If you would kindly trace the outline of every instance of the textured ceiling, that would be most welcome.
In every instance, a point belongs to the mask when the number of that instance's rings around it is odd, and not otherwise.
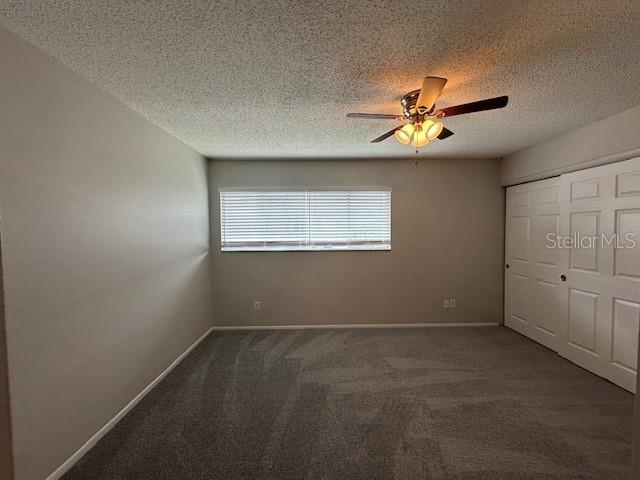
[[[425,74],[449,77],[438,107],[506,94],[511,97],[508,108],[447,119],[446,126],[457,134],[444,141],[432,142],[420,155],[501,156],[633,106],[640,104],[640,0],[424,0],[417,2],[364,1],[132,0],[0,0],[0,22],[58,59],[158,125],[206,155],[217,157],[335,157],[401,156],[412,152],[410,148],[391,139],[376,145],[368,141],[395,126],[394,120],[345,119],[347,111],[400,113],[399,98],[408,91],[419,87]]]

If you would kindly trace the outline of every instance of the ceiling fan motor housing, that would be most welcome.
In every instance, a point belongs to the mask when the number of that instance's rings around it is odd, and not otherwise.
[[[420,94],[420,88],[409,92],[402,97],[401,102],[404,116],[408,119],[416,119],[420,116],[430,115],[433,111],[434,107],[429,111],[423,108],[419,108],[416,106],[418,98]]]

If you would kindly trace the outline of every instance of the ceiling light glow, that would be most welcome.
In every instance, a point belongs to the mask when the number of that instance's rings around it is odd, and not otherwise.
[[[395,132],[395,137],[400,143],[409,144],[413,147],[416,148],[422,147],[426,145],[432,140],[440,135],[444,127],[442,123],[436,120],[426,119],[421,122],[410,123],[406,124]]]

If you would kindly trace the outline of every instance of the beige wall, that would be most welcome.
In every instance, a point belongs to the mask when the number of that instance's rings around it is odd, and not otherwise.
[[[505,157],[501,163],[501,181],[503,185],[511,185],[558,175],[569,172],[639,156],[640,153],[640,105],[547,141]]]
[[[498,162],[493,160],[423,160],[414,166],[414,159],[396,160],[210,161],[212,252],[214,275],[214,325],[279,325],[419,323],[448,322],[499,322],[502,317],[503,216],[504,195],[498,180]],[[251,186],[379,186],[392,186],[392,252],[220,252],[219,205],[218,189],[222,187]],[[457,297],[457,309],[442,310],[442,298]],[[261,311],[253,311],[253,300],[262,301]]]
[[[208,214],[205,160],[178,141],[47,56],[0,27],[0,204],[2,209],[6,315],[17,480],[41,480],[49,475],[211,326],[210,262],[208,256]]]

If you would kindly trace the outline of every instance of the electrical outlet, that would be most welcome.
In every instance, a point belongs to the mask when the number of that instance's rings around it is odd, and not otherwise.
[[[261,308],[261,302],[259,301],[254,301],[253,304],[253,310],[256,311],[260,310]]]
[[[450,308],[450,300],[448,299],[444,299],[443,302],[443,308],[446,309]]]
[[[449,299],[449,304],[450,308],[456,308],[456,306],[457,302],[455,298],[451,298],[453,299]]]

